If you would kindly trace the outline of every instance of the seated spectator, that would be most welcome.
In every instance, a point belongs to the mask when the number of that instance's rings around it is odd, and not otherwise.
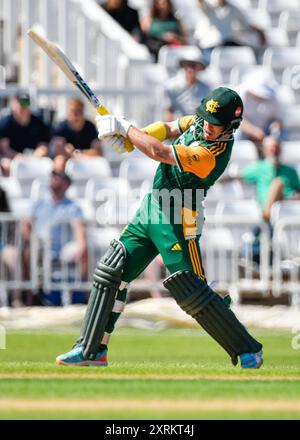
[[[10,209],[6,192],[0,187],[0,216],[2,213],[6,213],[10,212]],[[3,244],[2,229],[2,225],[0,222],[0,257],[5,244],[4,242]]]
[[[72,200],[65,195],[71,183],[69,176],[63,172],[60,173],[53,171],[50,180],[50,197],[41,199],[36,202],[32,209],[32,221],[34,232],[39,239],[43,242],[49,238],[47,232],[50,227],[51,253],[52,262],[58,262],[60,266],[63,259],[66,264],[74,263],[79,264],[82,278],[86,279],[88,272],[88,259],[86,235],[85,227],[83,221],[83,216],[80,207]],[[31,236],[31,225],[28,223],[24,225],[24,235],[30,243]],[[60,305],[60,297],[55,301],[54,305]]]
[[[121,25],[127,32],[131,34],[133,38],[140,42],[142,36],[138,12],[134,9],[128,6],[128,0],[106,0],[104,4],[101,5],[109,15]]]
[[[283,134],[282,127],[281,105],[278,96],[278,84],[272,74],[265,72],[254,72],[247,75],[240,88],[239,92],[244,104],[244,117],[236,136],[236,139],[248,139],[254,142],[257,146],[260,157],[262,156],[261,147],[263,141],[266,136],[278,137],[282,138]]]
[[[252,31],[258,34],[263,47],[266,41],[265,35],[263,31],[250,23],[245,13],[237,6],[226,0],[217,0],[213,6],[208,0],[199,0],[200,7],[198,11],[200,15],[198,22],[196,25],[194,36],[201,49],[205,50],[209,55],[215,47],[222,46],[234,46],[245,45],[246,43],[241,40],[241,35],[247,31]]]
[[[263,141],[263,146],[264,160],[259,160],[255,163],[246,167],[242,173],[242,177],[246,183],[255,184],[257,193],[257,198],[263,210],[263,218],[269,222],[272,205],[277,201],[288,199],[300,200],[300,181],[296,169],[292,166],[281,163],[280,159],[281,149],[280,139],[266,136]]]
[[[14,220],[10,219],[8,220],[10,221],[0,222],[0,269],[1,277],[3,282],[8,281],[17,280],[21,277],[22,280],[29,280],[29,268],[23,265],[21,269],[18,266],[18,258],[17,243],[19,243],[19,250],[21,254],[23,251],[23,242],[19,235],[19,230]],[[12,289],[9,298],[9,303],[14,307],[18,307],[30,304],[31,296],[26,290],[22,292],[18,289]],[[6,192],[0,187],[0,214],[7,214],[11,212]]]
[[[22,252],[23,268],[27,268],[27,280],[30,273],[31,246],[32,236],[33,232],[41,244],[41,249],[50,242],[51,260],[53,268],[56,263],[56,269],[61,268],[62,263],[67,264],[75,263],[79,265],[81,272],[82,279],[86,279],[88,271],[88,260],[86,234],[82,213],[80,207],[72,200],[67,197],[66,194],[71,182],[70,178],[63,172],[59,173],[54,171],[51,176],[50,183],[50,195],[36,201],[32,207],[31,218],[31,222],[23,220],[22,225],[22,234],[23,248]],[[6,264],[13,270],[18,260],[18,249],[14,246],[7,246],[5,260]],[[60,305],[60,292],[48,297],[52,305]]]
[[[0,156],[2,168],[5,175],[9,174],[10,161],[19,155],[23,154],[27,150],[34,150],[34,155],[39,156],[47,156],[47,146],[50,139],[50,128],[41,120],[31,112],[30,103],[30,98],[28,93],[18,93],[12,100],[11,114],[2,118],[0,121]]]
[[[171,78],[168,82],[166,88],[167,108],[165,116],[165,121],[171,121],[184,115],[194,114],[196,108],[204,97],[210,92],[211,88],[206,83],[201,81],[199,77],[207,65],[207,60],[204,58],[199,49],[195,48],[195,52],[190,52],[187,56],[180,61],[181,68],[175,77]]]
[[[186,34],[180,21],[176,18],[171,0],[153,0],[149,15],[145,17],[141,20],[141,26],[145,36],[145,43],[156,60],[157,60],[158,53],[161,47],[165,45],[179,45],[186,44],[187,39]]]
[[[54,130],[50,151],[50,156],[55,158],[55,163],[60,163],[56,167],[56,169],[63,169],[66,161],[75,154],[77,157],[86,156],[102,156],[103,154],[97,131],[93,123],[86,119],[84,113],[84,105],[82,101],[73,97],[68,103],[67,114],[67,119],[58,124],[58,125]]]

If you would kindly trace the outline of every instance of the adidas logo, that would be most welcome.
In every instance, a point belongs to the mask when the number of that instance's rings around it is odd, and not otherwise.
[[[174,251],[181,251],[182,249],[179,243],[178,243],[174,245],[171,250]]]

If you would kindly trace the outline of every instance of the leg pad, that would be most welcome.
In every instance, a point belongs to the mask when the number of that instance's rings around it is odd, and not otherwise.
[[[232,311],[225,305],[223,300],[209,287],[207,283],[201,280],[190,271],[178,271],[166,279],[163,284],[170,292],[178,304],[183,310],[194,318],[227,352],[230,356],[234,366],[238,361],[238,355],[245,353],[256,353],[262,349],[262,345],[252,337],[238,320]]]
[[[84,355],[86,359],[93,360],[98,352],[102,341],[109,318],[114,306],[116,294],[121,283],[122,275],[126,257],[126,251],[124,245],[117,240],[113,240],[110,244],[109,248],[105,254],[98,262],[94,273],[93,284],[85,317],[82,325],[80,339],[76,342],[84,347]]]

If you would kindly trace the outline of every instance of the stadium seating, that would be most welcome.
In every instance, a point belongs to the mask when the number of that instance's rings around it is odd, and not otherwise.
[[[236,180],[224,182],[220,181],[217,182],[208,190],[205,202],[205,205],[207,201],[217,201],[239,199],[243,199],[244,195],[242,186],[240,181]]]
[[[29,156],[27,157],[25,156],[21,159],[16,159],[12,161],[11,166],[11,170],[10,174],[12,179],[14,179],[18,181],[21,192],[20,196],[26,198],[30,197],[32,182],[37,178],[50,176],[53,166],[51,159],[47,158],[36,158]]]
[[[273,254],[272,277],[273,277],[273,296],[279,296],[284,292],[289,293],[291,304],[299,307],[300,301],[299,279],[300,269],[300,229],[299,225],[300,207],[300,201],[285,200],[285,201],[276,202],[272,207],[271,214],[271,220],[273,227],[273,238],[272,242]]]
[[[300,132],[299,117],[300,107],[299,103],[294,105],[286,106],[283,109],[282,118],[283,116],[284,126],[288,132],[288,136],[289,140],[294,141],[296,141],[300,139]]]
[[[109,177],[111,178],[101,179],[101,180],[93,178],[88,180],[85,191],[85,198],[86,198],[94,202],[99,194],[99,191],[103,191],[107,190],[119,195],[123,197],[127,197],[130,190],[130,186],[128,180],[120,178],[115,178]]]
[[[159,163],[150,160],[146,158],[129,158],[123,160],[120,166],[119,177],[128,181],[129,181],[130,185],[134,188],[138,187],[145,179],[153,179],[156,170]]]
[[[279,16],[284,9],[287,10],[291,10],[294,12],[298,10],[300,5],[298,0],[259,0],[258,6],[262,9],[267,10],[270,15],[273,27],[278,25]]]
[[[275,225],[279,220],[286,219],[293,217],[294,218],[300,218],[300,201],[290,200],[283,200],[285,201],[280,201],[273,204],[271,211],[271,222]]]
[[[29,198],[19,198],[17,199],[11,199],[10,202],[10,207],[11,211],[16,218],[21,219],[31,218],[32,207],[33,201]]]
[[[88,180],[93,177],[100,179],[110,178],[112,174],[108,160],[106,158],[98,157],[96,158],[92,158],[79,160],[73,159],[69,159],[66,165],[66,173],[71,177],[73,186],[75,186],[79,197],[84,197],[85,191],[85,187]]]
[[[288,47],[286,48],[280,47],[276,48],[269,48],[265,50],[263,58],[263,64],[271,67],[275,75],[279,82],[281,82],[283,72],[285,68],[294,66],[300,64],[300,52],[298,48],[294,47]]]
[[[257,160],[257,150],[255,145],[252,141],[248,140],[236,140],[234,146],[231,156],[231,161],[237,161],[252,162],[256,160]]]
[[[295,65],[287,67],[283,70],[282,77],[282,84],[283,84],[290,88],[293,92],[297,103],[300,104],[300,64]]]
[[[240,221],[259,222],[261,221],[261,209],[256,200],[235,200],[233,201],[229,200],[224,201],[220,201],[217,207],[216,212],[216,216],[220,218],[233,218],[236,222]]]
[[[282,143],[282,146],[281,159],[284,163],[288,163],[292,165],[296,166],[300,164],[300,138],[299,140],[293,141],[286,141]]]
[[[238,47],[218,47],[213,50],[211,56],[211,64],[217,68],[222,71],[223,82],[229,82],[230,72],[233,67],[239,65],[245,65],[250,66],[256,64],[256,59],[254,51],[250,47],[246,46],[242,46]]]
[[[294,10],[285,10],[281,12],[279,19],[279,24],[278,22],[279,27],[285,29],[288,34],[289,40],[289,44],[290,46],[294,46],[296,41],[297,33],[299,32],[300,12],[299,10],[300,6],[298,1],[298,8]]]
[[[232,86],[237,86],[242,83],[243,79],[249,74],[255,74],[255,73],[259,74],[260,72],[264,73],[264,72],[269,75],[272,75],[272,69],[268,66],[260,65],[254,64],[256,65],[237,65],[231,68],[229,81]]]
[[[288,47],[289,45],[289,39],[287,31],[283,28],[271,27],[272,28],[267,28],[265,31],[267,43],[268,46],[273,47]]]
[[[180,58],[188,57],[190,53],[193,54],[195,53],[195,50],[198,50],[197,46],[190,45],[178,46],[166,46],[168,45],[162,47],[159,51],[158,56],[158,63],[165,68],[170,76],[171,76],[177,73],[179,65]]]

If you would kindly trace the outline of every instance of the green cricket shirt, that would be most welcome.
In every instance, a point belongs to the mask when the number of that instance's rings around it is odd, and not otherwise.
[[[181,135],[177,138],[172,147],[177,165],[172,165],[161,163],[158,167],[153,184],[153,189],[160,190],[165,188],[169,190],[176,189],[184,190],[191,189],[195,191],[193,199],[193,210],[196,205],[196,189],[202,189],[206,192],[211,187],[224,171],[230,159],[234,140],[233,138],[214,141],[206,141],[203,137],[203,120],[195,115],[180,118],[178,121],[178,125]]]

